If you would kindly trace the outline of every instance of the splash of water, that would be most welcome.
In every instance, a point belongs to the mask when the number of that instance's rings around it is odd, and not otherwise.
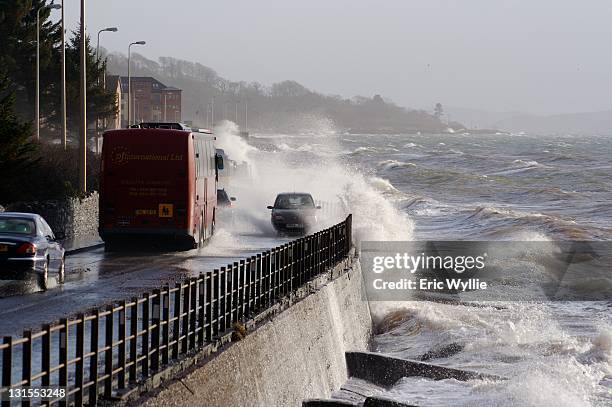
[[[225,120],[215,130],[218,148],[223,148],[230,159],[246,163],[250,166],[250,176],[238,177],[229,181],[230,194],[238,196],[237,209],[240,213],[238,227],[254,232],[273,233],[269,220],[269,212],[266,207],[272,204],[276,194],[283,192],[310,192],[316,200],[339,206],[343,209],[339,215],[353,214],[353,229],[356,240],[408,240],[412,236],[413,224],[408,215],[401,212],[387,195],[396,190],[388,180],[368,176],[340,162],[341,151],[334,131],[325,126],[315,126],[313,132],[305,136],[276,136],[265,139],[260,136],[255,140],[271,142],[274,148],[260,149],[240,137],[238,125]],[[340,221],[340,216],[333,219],[326,219],[322,227]],[[315,137],[317,145],[311,144]]]
[[[227,155],[230,159],[240,163],[245,162],[250,164],[249,154],[256,149],[239,136],[240,129],[238,125],[228,120],[224,120],[215,127],[214,132],[216,136],[216,146],[224,150]]]

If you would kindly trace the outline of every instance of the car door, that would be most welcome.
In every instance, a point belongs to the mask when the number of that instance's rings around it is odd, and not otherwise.
[[[57,241],[53,232],[51,228],[43,218],[39,218],[43,233],[48,245],[48,252],[50,259],[50,269],[54,270],[58,269],[60,265],[63,255],[63,252],[60,245]]]

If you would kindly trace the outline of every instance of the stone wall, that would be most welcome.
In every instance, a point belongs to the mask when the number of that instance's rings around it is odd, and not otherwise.
[[[38,213],[48,222],[52,229],[57,234],[63,234],[67,242],[94,240],[98,239],[98,193],[94,192],[82,199],[76,198],[72,198],[64,200],[56,200],[29,202],[21,202],[8,205],[6,211]]]
[[[266,322],[245,337],[202,365],[168,383],[162,384],[162,388],[133,404],[148,406],[301,406],[303,399],[328,397],[348,379],[344,355],[346,351],[367,349],[371,332],[371,321],[369,305],[362,297],[362,282],[360,265],[358,259],[353,259],[349,269],[344,266],[342,275],[325,283],[301,300]]]

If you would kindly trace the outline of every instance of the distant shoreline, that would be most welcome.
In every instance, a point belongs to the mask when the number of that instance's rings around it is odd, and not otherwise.
[[[405,134],[409,135],[422,134],[461,134],[465,133],[474,134],[496,134],[500,133],[505,134],[510,134],[510,132],[501,130],[485,129],[453,129],[453,131],[443,131],[437,132],[429,130],[431,129],[426,130],[404,129],[405,130],[395,129],[349,129],[343,132],[345,133],[358,135],[357,134],[383,135],[390,134]]]

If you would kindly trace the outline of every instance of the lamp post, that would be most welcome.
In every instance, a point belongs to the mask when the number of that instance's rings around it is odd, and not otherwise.
[[[108,27],[110,28],[105,28],[98,31],[97,37],[96,58],[96,62],[99,63],[100,59],[99,53],[100,45],[100,34],[103,32],[117,32],[119,28],[113,27]],[[96,117],[96,154],[99,154],[99,126],[100,122],[99,117]],[[103,76],[102,84],[104,91],[106,84],[105,78],[106,80],[106,69],[104,69]],[[98,79],[98,85],[99,83],[99,77]]]
[[[99,60],[100,37],[100,36],[102,32],[117,32],[119,28],[115,27],[108,27],[110,28],[105,28],[98,31],[97,38],[96,58],[96,60]]]
[[[44,7],[39,8],[37,11],[37,16],[36,23],[37,27],[36,32],[36,42],[37,46],[36,51],[36,87],[35,114],[36,136],[37,141],[41,140],[40,139],[40,14],[41,10],[46,8],[51,9],[59,9],[63,7],[58,4],[51,4],[51,5]]]
[[[211,127],[214,129],[215,124],[214,115],[215,97],[213,96],[212,96],[211,109]]]
[[[86,56],[87,52],[86,47],[85,7],[86,0],[81,0],[80,31],[80,98],[80,122],[79,131],[80,135],[79,140],[79,183],[81,193],[87,193],[87,113],[86,105],[87,101],[86,88],[87,83],[86,72]]]
[[[131,47],[134,45],[146,45],[146,41],[139,41],[131,43],[130,42],[128,49],[128,93],[127,97],[128,103],[128,109],[127,113],[128,123],[128,127],[130,127],[131,123]]]
[[[245,102],[245,132],[248,132],[248,99],[246,99]]]
[[[61,124],[63,144],[64,150],[67,150],[67,127],[66,118],[67,114],[66,103],[66,69],[65,46],[65,17],[64,0],[62,0],[62,6],[61,19],[62,23],[61,30],[61,41],[62,45],[61,62]]]

